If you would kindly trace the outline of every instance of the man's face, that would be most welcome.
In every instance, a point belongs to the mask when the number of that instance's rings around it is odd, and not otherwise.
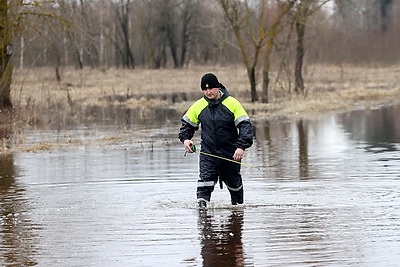
[[[204,94],[208,99],[213,100],[218,99],[219,95],[219,88],[208,88],[205,90],[203,90]]]

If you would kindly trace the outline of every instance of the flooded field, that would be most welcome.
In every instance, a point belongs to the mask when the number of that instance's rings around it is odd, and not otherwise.
[[[399,106],[388,106],[308,119],[255,121],[255,144],[246,154],[244,162],[261,168],[242,167],[245,190],[245,205],[238,207],[231,206],[228,190],[216,188],[212,196],[212,207],[204,214],[196,210],[195,192],[198,173],[198,154],[184,155],[183,147],[177,140],[178,121],[163,122],[162,127],[153,124],[148,130],[146,125],[131,125],[132,121],[126,121],[124,135],[143,133],[147,143],[154,139],[155,145],[139,145],[143,141],[85,144],[87,139],[111,140],[118,128],[108,123],[98,123],[96,127],[51,131],[33,131],[28,133],[25,141],[34,143],[44,139],[63,143],[67,140],[82,140],[82,145],[73,142],[68,146],[33,152],[18,152],[0,156],[0,265],[5,266],[250,266],[398,266],[400,258],[400,135]],[[157,143],[158,138],[164,140],[163,145]]]

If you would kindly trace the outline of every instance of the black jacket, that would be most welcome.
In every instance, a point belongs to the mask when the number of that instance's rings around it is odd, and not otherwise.
[[[201,124],[201,147],[202,151],[216,155],[231,158],[237,148],[247,149],[253,144],[253,129],[248,115],[239,102],[239,101],[232,97],[222,84],[220,89],[222,96],[217,100],[211,100],[204,96],[192,105],[181,119],[182,125],[179,134],[179,138],[181,142],[187,139],[191,140]]]

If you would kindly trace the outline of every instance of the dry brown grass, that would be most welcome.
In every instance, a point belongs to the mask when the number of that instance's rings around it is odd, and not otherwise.
[[[267,116],[347,108],[351,108],[357,105],[366,105],[383,101],[398,100],[400,93],[400,67],[374,68],[322,66],[310,66],[305,71],[305,77],[307,92],[307,96],[297,96],[289,93],[288,84],[273,83],[270,94],[271,98],[269,104],[256,104],[250,103],[250,92],[245,70],[240,67],[196,67],[188,69],[172,70],[152,70],[138,69],[134,70],[116,69],[105,70],[91,69],[78,70],[70,69],[63,69],[63,81],[59,83],[55,80],[54,70],[49,68],[26,70],[16,70],[13,81],[13,101],[20,107],[26,107],[33,108],[33,113],[41,109],[53,112],[70,113],[79,112],[78,106],[123,104],[132,107],[149,107],[157,105],[171,106],[181,111],[185,110],[192,101],[202,95],[199,86],[200,77],[207,72],[215,72],[222,83],[255,115]]]

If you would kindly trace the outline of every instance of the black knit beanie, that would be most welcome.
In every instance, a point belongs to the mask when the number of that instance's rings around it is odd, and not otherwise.
[[[208,89],[209,88],[220,88],[220,84],[217,78],[214,74],[210,73],[208,73],[204,75],[203,76],[201,79],[201,89],[204,90]]]

